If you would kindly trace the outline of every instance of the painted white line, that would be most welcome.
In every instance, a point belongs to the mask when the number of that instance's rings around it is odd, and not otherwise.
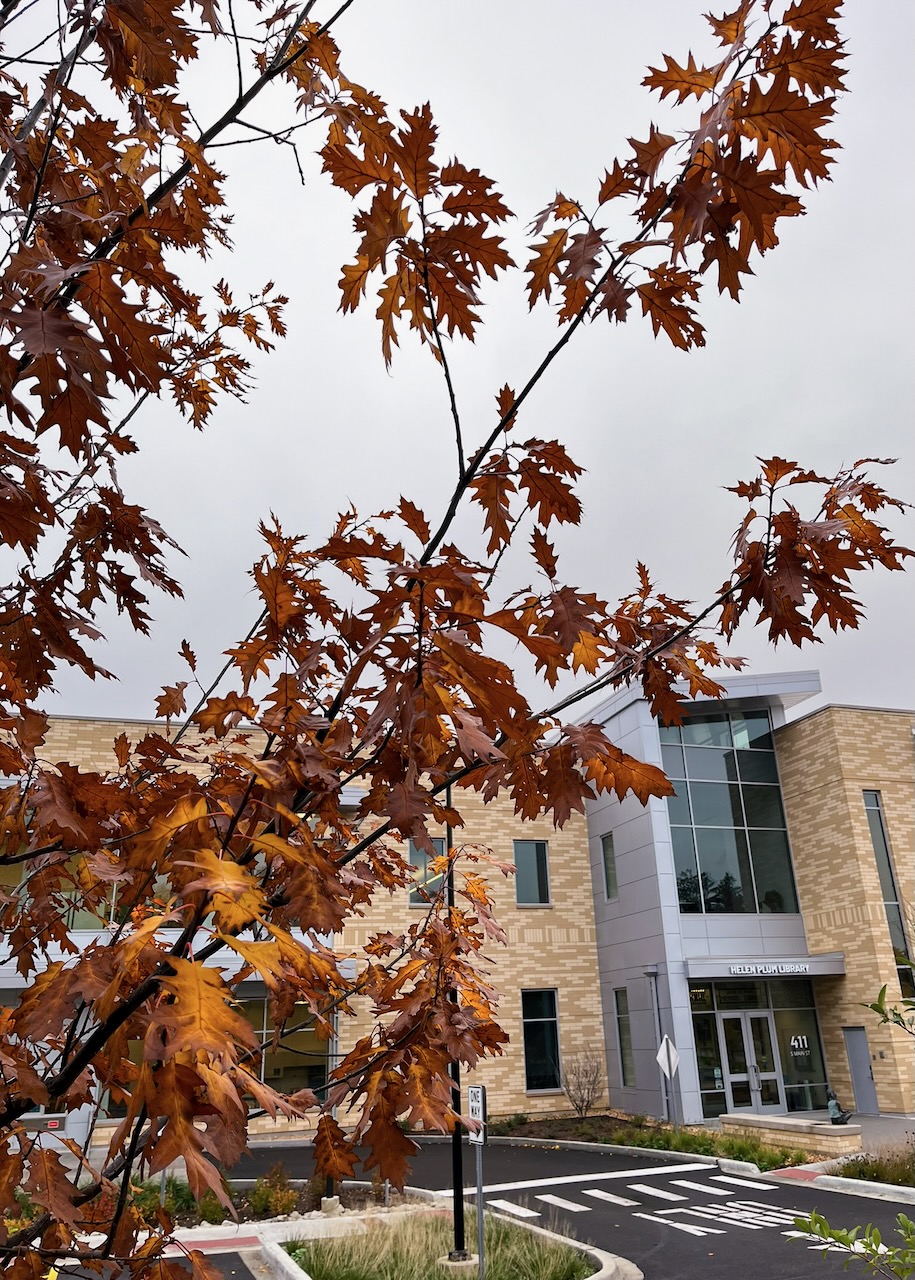
[[[723,1188],[713,1187],[706,1183],[700,1183],[685,1179],[673,1179],[672,1184],[680,1187],[714,1196],[732,1196],[732,1192]]]
[[[768,1222],[793,1225],[796,1218],[807,1216],[804,1212],[793,1208],[759,1202],[748,1201],[744,1202],[733,1201],[722,1207],[743,1213],[749,1213],[759,1220],[764,1220]]]
[[[592,1189],[583,1189],[582,1194],[623,1207],[631,1207],[636,1205],[640,1202],[609,1193],[600,1189]]]
[[[738,1226],[753,1230],[763,1230],[763,1225],[746,1219],[721,1214],[711,1208],[700,1209],[696,1208],[686,1208],[659,1212],[673,1214],[687,1214],[716,1222],[721,1224]]]
[[[487,1202],[487,1207],[491,1207],[521,1218],[534,1218],[542,1216],[539,1212],[501,1199],[492,1199]]]
[[[812,1241],[807,1247],[811,1250],[816,1250],[822,1253],[831,1252],[850,1253],[864,1253],[864,1246],[862,1240],[857,1240],[848,1248],[825,1241],[809,1233],[794,1230],[781,1233],[785,1238]],[[884,1254],[888,1251],[888,1247],[881,1243],[878,1247],[878,1253]]]
[[[658,1187],[653,1187],[647,1184],[639,1183],[629,1183],[627,1189],[655,1198],[670,1201],[683,1201],[689,1198],[680,1194],[670,1192]]]
[[[720,1221],[733,1222],[737,1225],[755,1224],[759,1226],[776,1226],[793,1225],[796,1215],[793,1210],[783,1210],[776,1206],[766,1205],[759,1205],[754,1202],[739,1202],[734,1201],[724,1204],[715,1204],[696,1211],[705,1216],[712,1217]]]
[[[632,1168],[603,1173],[575,1175],[567,1175],[553,1178],[545,1177],[506,1183],[483,1186],[483,1194],[489,1194],[544,1187],[568,1186],[585,1183],[591,1183],[674,1174],[689,1173],[709,1169],[706,1163],[668,1164],[643,1168]],[[454,1194],[449,1187],[435,1192],[438,1197],[449,1198]],[[464,1190],[464,1196],[476,1196],[476,1186],[466,1186]]]
[[[663,1225],[696,1236],[702,1236],[716,1234],[726,1234],[722,1230],[709,1227],[700,1227],[685,1223],[675,1222],[666,1218],[662,1218],[646,1213],[636,1213],[631,1216],[636,1217]]]
[[[556,1207],[562,1209],[572,1212],[587,1212],[591,1211],[590,1206],[582,1205],[552,1194],[543,1194],[535,1196],[538,1200]]]
[[[763,1183],[744,1178],[725,1175],[712,1175],[713,1180],[740,1187],[747,1187],[752,1189],[769,1190],[774,1190],[776,1185],[768,1183]]]

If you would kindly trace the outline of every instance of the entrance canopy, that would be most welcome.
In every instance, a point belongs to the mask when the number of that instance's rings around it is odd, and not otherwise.
[[[835,952],[813,955],[774,957],[753,957],[743,956],[721,957],[693,957],[686,960],[686,972],[690,979],[699,978],[725,980],[751,977],[764,978],[811,978],[821,976],[842,976],[846,972],[844,952]]]

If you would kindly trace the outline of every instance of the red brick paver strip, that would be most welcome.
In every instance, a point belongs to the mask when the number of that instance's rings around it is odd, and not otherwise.
[[[173,1245],[166,1249],[166,1256],[180,1256],[190,1250],[195,1249],[205,1252],[233,1252],[243,1248],[252,1248],[257,1247],[262,1243],[257,1235],[245,1236],[220,1237],[213,1239],[200,1239],[196,1238],[185,1241],[183,1248]]]

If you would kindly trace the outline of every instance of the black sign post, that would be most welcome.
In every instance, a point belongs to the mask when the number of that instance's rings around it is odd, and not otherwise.
[[[476,1195],[479,1272],[479,1280],[485,1280],[484,1226],[483,1185],[483,1164],[482,1159],[483,1147],[487,1141],[486,1104],[486,1086],[468,1085],[468,1110],[469,1118],[477,1122],[480,1126],[477,1130],[468,1132],[469,1142],[476,1147]]]

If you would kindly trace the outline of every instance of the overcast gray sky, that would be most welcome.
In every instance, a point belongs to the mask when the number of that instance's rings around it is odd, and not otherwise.
[[[808,194],[808,216],[780,223],[781,246],[756,264],[739,306],[709,290],[701,305],[708,346],[690,353],[675,351],[635,315],[623,328],[599,322],[580,331],[524,413],[524,434],[560,437],[583,467],[584,523],[561,538],[566,580],[612,600],[629,590],[638,557],[669,593],[702,600],[717,588],[729,568],[728,547],[743,506],[723,487],[755,473],[755,455],[778,453],[829,473],[863,455],[901,459],[879,479],[894,493],[915,500],[911,297],[914,282],[911,246],[914,7],[909,0],[849,0],[843,25],[852,57],[834,133],[841,143],[832,183]],[[364,513],[396,504],[400,492],[437,513],[452,483],[452,440],[443,385],[430,357],[406,341],[389,374],[384,368],[372,307],[352,318],[337,314],[339,266],[354,255],[351,200],[321,177],[308,129],[302,136],[305,187],[284,150],[268,144],[222,152],[235,218],[235,259],[193,268],[198,285],[224,272],[242,294],[273,278],[291,295],[290,337],[257,366],[258,386],[246,406],[224,401],[204,435],[195,434],[168,405],[146,407],[136,425],[142,453],[122,469],[129,496],[145,503],[190,555],[176,566],[188,597],[182,605],[154,599],[155,633],[146,641],[114,622],[102,658],[122,679],[104,685],[65,675],[51,712],[147,717],[161,684],[184,676],[175,652],[184,637],[197,652],[203,676],[218,669],[220,652],[243,635],[257,610],[244,574],[258,553],[257,520],[273,509],[288,529],[322,536],[335,512],[351,501]],[[605,166],[668,114],[639,81],[661,54],[712,53],[711,33],[694,0],[566,0],[464,0],[460,5],[414,0],[358,0],[336,29],[347,74],[401,108],[431,100],[443,152],[495,178],[509,205],[525,223],[560,190],[589,204]],[[913,576],[878,572],[860,586],[870,615],[863,630],[803,651],[768,649],[761,633],[744,627],[734,647],[761,670],[819,667],[826,701],[915,706],[912,654],[915,607]],[[520,272],[489,296],[489,324],[477,344],[454,349],[454,368],[470,443],[489,430],[497,387],[523,383],[556,333],[547,309],[528,316]],[[213,78],[206,89],[213,119],[232,85]],[[915,542],[915,519],[894,522],[902,541]]]

